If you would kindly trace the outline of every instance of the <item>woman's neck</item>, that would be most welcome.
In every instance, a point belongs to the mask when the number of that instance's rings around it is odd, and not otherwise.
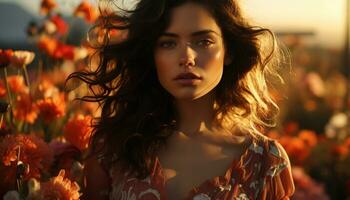
[[[178,131],[185,133],[187,135],[195,135],[208,130],[212,129],[213,122],[215,117],[214,114],[214,105],[215,101],[214,98],[214,94],[215,93],[211,92],[206,95],[198,99],[192,100],[180,100],[178,99],[174,102],[177,110],[178,126]]]

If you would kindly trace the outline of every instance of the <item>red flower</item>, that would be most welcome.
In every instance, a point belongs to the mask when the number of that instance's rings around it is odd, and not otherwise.
[[[296,133],[299,129],[299,125],[295,122],[290,122],[286,124],[284,130],[287,135],[292,135]]]
[[[62,43],[58,43],[54,52],[52,56],[53,58],[58,59],[64,59],[73,60],[74,58],[75,47],[71,45],[67,45]]]
[[[91,125],[92,117],[88,116],[78,115],[72,119],[68,122],[64,128],[64,136],[67,140],[69,142],[82,151],[87,149],[90,139],[92,133],[92,129]]]
[[[36,105],[38,106],[39,111],[40,115],[43,119],[45,123],[49,123],[56,119],[61,117],[64,116],[65,112],[66,105],[64,97],[64,94],[60,94],[60,95],[43,99],[37,101]]]
[[[50,149],[48,145],[40,138],[34,135],[12,134],[11,135],[7,135],[1,138],[0,143],[0,176],[2,180],[0,182],[0,188],[8,188],[8,186],[13,185],[16,179],[16,174],[17,160],[21,161],[29,166],[29,172],[24,175],[23,179],[27,180],[30,178],[40,178],[43,172],[48,172],[50,166],[53,160],[53,153]],[[17,157],[19,149],[20,151],[20,158]]]
[[[1,68],[6,67],[10,64],[12,55],[13,55],[13,51],[9,49],[8,50],[4,50],[0,49],[0,66]]]
[[[50,18],[51,23],[52,21],[54,25],[55,23],[56,29],[57,27],[57,32],[61,34],[62,35],[66,34],[68,31],[68,26],[66,22],[64,21],[60,15],[55,15]]]
[[[45,15],[51,12],[53,9],[57,7],[57,5],[55,1],[53,0],[42,0],[40,8],[40,12]]]
[[[332,149],[332,153],[336,156],[341,159],[344,159],[349,153],[349,149],[346,145],[342,144],[340,145],[334,145]]]
[[[350,150],[350,137],[349,137],[344,141],[344,145],[348,147],[346,148],[349,148]]]
[[[0,81],[0,98],[1,98],[5,97],[7,93],[5,85],[3,81],[1,79]]]
[[[97,18],[98,14],[97,15],[97,11],[88,1],[84,0],[78,6],[74,12],[74,15],[77,16],[82,16],[86,21],[90,23],[94,22]]]

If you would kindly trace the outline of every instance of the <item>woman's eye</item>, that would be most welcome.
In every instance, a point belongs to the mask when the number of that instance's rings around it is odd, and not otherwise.
[[[174,41],[160,41],[158,44],[159,47],[164,48],[172,48],[176,46],[176,42]]]
[[[196,45],[204,47],[208,47],[212,45],[213,43],[214,45],[214,42],[210,40],[206,39],[202,40],[200,40],[196,42]]]

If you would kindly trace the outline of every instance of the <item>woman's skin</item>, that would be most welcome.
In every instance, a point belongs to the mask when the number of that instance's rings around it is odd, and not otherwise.
[[[169,199],[183,199],[193,187],[198,186],[206,180],[224,174],[234,159],[238,159],[246,147],[249,141],[244,137],[235,136],[231,131],[213,125],[214,117],[214,91],[222,76],[224,65],[231,61],[225,53],[224,41],[221,35],[221,31],[214,19],[204,7],[194,3],[186,3],[173,10],[170,26],[165,31],[155,45],[155,52],[154,56],[158,78],[161,84],[174,98],[174,102],[177,112],[178,130],[170,137],[166,147],[160,150],[158,155],[166,181],[166,188]],[[95,159],[90,159],[86,165],[87,179],[86,198],[91,199],[101,199],[97,193],[103,188],[108,187],[108,178]],[[177,77],[182,74],[186,74],[181,77]]]
[[[225,54],[225,49],[221,31],[215,20],[205,8],[195,3],[186,3],[173,10],[170,26],[166,29],[164,34],[158,40],[155,50],[155,62],[159,80],[162,86],[174,97],[174,101],[178,115],[178,130],[172,135],[166,148],[161,150],[158,156],[166,179],[166,188],[169,199],[183,199],[193,187],[198,186],[206,180],[224,174],[234,159],[240,156],[244,148],[243,139],[239,141],[235,140],[230,133],[218,127],[213,126],[214,116],[214,90],[221,79],[224,66],[229,60]],[[175,79],[180,73],[192,73],[199,79],[181,80]]]

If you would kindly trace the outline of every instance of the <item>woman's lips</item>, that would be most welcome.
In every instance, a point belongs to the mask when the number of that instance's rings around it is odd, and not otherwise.
[[[182,85],[194,85],[200,82],[203,79],[200,76],[194,73],[182,73],[178,75],[174,80],[178,83]]]

